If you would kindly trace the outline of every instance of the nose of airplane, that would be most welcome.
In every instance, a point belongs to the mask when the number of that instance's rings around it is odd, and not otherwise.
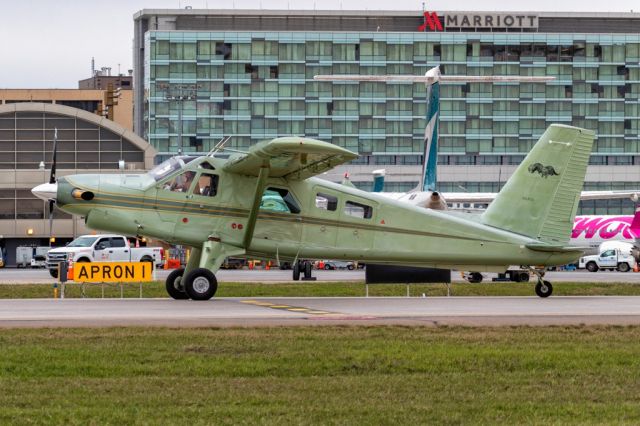
[[[35,196],[45,201],[56,200],[57,192],[57,183],[45,183],[34,187],[31,191]]]

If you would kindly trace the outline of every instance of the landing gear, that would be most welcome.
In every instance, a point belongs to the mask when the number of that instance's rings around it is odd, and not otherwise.
[[[544,298],[548,297],[552,294],[553,290],[552,284],[548,281],[544,280],[539,280],[535,287],[535,291],[538,296],[542,298]]]
[[[535,291],[538,296],[542,298],[548,297],[552,294],[553,290],[552,284],[548,281],[543,279],[545,271],[538,270],[533,268],[529,268],[531,272],[537,276],[537,283],[535,287]]]
[[[194,300],[209,300],[215,295],[218,286],[216,277],[209,269],[203,268],[196,268],[189,273],[184,280],[184,288],[187,295]]]
[[[294,263],[293,268],[293,280],[296,281],[300,280],[300,275],[303,274],[303,280],[312,280],[316,279],[312,277],[312,266],[311,262],[306,260],[304,261],[299,260]]]
[[[190,298],[185,292],[184,287],[181,282],[184,273],[184,269],[176,269],[170,273],[166,279],[166,283],[165,284],[167,292],[173,299],[180,300],[185,300]]]

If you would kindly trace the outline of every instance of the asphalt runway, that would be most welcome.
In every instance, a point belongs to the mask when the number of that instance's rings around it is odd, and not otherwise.
[[[611,324],[621,325],[640,324],[640,297],[552,297],[545,299],[534,297],[448,297],[414,298],[220,298],[205,302],[181,301],[166,299],[0,299],[0,327],[96,327],[119,326],[168,326],[173,327],[214,326],[218,327],[237,326],[316,325],[351,324],[366,325],[395,324],[433,326],[444,325],[485,326]]]
[[[640,273],[601,272],[593,273],[582,270],[578,271],[547,272],[546,278],[553,282],[619,282],[640,283]],[[288,270],[283,271],[276,269],[270,270],[220,270],[216,275],[219,282],[285,282],[292,281],[292,272]],[[4,268],[0,270],[0,284],[25,283],[53,283],[54,279],[50,277],[48,271],[43,269],[26,269]],[[345,270],[323,271],[325,270],[313,271],[313,275],[317,277],[318,281],[364,281],[365,275],[364,270],[351,271]],[[164,280],[171,271],[163,270],[156,270],[157,280]],[[463,282],[460,273],[454,271],[451,278],[455,282]],[[497,275],[486,273],[483,281],[487,282]]]

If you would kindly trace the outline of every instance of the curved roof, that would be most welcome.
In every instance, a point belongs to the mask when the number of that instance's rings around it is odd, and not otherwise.
[[[0,105],[0,115],[18,112],[38,112],[51,113],[82,120],[94,124],[98,127],[107,129],[131,143],[145,153],[144,154],[145,169],[153,168],[154,158],[157,152],[153,146],[132,131],[123,127],[117,123],[104,117],[76,108],[63,105],[35,102],[21,102],[15,103]]]

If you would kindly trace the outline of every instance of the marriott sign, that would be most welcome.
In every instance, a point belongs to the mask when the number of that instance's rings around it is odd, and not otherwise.
[[[441,20],[444,24],[444,29],[478,29],[482,28],[491,29],[503,28],[522,29],[538,29],[538,16],[529,14],[524,15],[503,13],[456,13],[444,15]],[[443,27],[440,24],[440,19],[436,12],[424,12],[425,23],[419,27],[418,31],[442,31]]]

